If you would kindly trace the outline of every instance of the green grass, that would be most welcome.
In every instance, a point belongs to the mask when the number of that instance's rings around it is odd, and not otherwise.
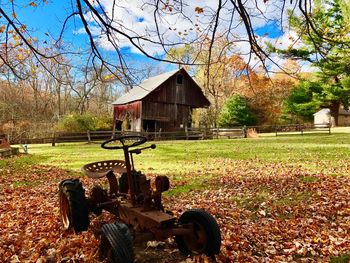
[[[0,170],[3,169],[9,169],[14,170],[23,169],[32,165],[38,164],[42,164],[46,162],[47,162],[47,157],[44,155],[38,155],[34,154],[36,155],[28,155],[16,156],[8,158],[0,159]]]
[[[169,179],[172,181],[177,181],[184,182],[184,184],[182,185],[176,186],[171,188],[167,193],[167,195],[179,195],[198,190],[204,190],[208,188],[208,181],[214,176],[210,174],[206,174],[208,175],[202,175],[199,177],[179,176],[173,176]],[[215,188],[215,186],[211,186],[211,189]]]
[[[172,182],[186,182],[181,186],[173,188],[168,194],[180,194],[195,190],[205,189],[207,181],[226,171],[225,162],[232,160],[246,160],[255,167],[266,164],[283,162],[306,171],[316,172],[327,167],[341,167],[345,162],[349,162],[350,136],[346,133],[335,133],[331,135],[318,134],[303,136],[283,136],[279,137],[267,136],[249,139],[229,139],[198,141],[167,141],[155,142],[158,147],[154,150],[145,150],[139,155],[134,156],[136,170],[141,170],[147,174],[167,175]],[[58,144],[54,147],[48,144],[34,145],[29,145],[29,154],[19,158],[15,158],[9,163],[8,159],[0,160],[0,169],[14,169],[23,168],[35,164],[51,165],[70,170],[75,174],[81,173],[80,168],[87,163],[105,160],[118,159],[123,159],[122,150],[106,150],[101,148],[99,144],[72,143]],[[299,179],[304,183],[312,183],[317,179],[311,176],[306,176]],[[331,171],[332,176],[343,175],[336,171]]]
[[[17,181],[13,183],[13,187],[17,188],[18,187],[32,187],[30,188],[36,187],[42,184],[41,183],[40,181]]]
[[[342,255],[338,257],[332,257],[330,261],[332,263],[346,263],[350,262],[350,254],[345,254],[343,255]]]
[[[286,193],[286,195],[285,196],[275,200],[274,201],[275,204],[281,206],[291,206],[296,205],[301,202],[306,202],[311,199],[312,195],[312,193],[308,192],[299,192],[293,193],[295,192],[289,192],[291,193]]]
[[[313,183],[318,181],[319,179],[313,176],[305,176],[301,177],[300,181],[304,183]]]
[[[254,196],[242,196],[238,197],[236,196],[231,198],[232,201],[236,203],[239,207],[255,212],[259,209],[260,204],[267,201],[269,199],[270,195],[270,190],[266,187],[261,187],[255,194]]]
[[[292,136],[274,137],[266,137],[251,139],[214,140],[202,141],[176,141],[156,142],[157,146],[156,150],[146,150],[140,155],[135,156],[135,160],[136,168],[151,172],[166,174],[175,174],[187,173],[209,167],[214,167],[218,161],[226,159],[239,160],[258,160],[268,162],[285,162],[300,165],[305,168],[313,169],[317,169],[317,164],[314,160],[332,161],[336,163],[341,160],[345,160],[349,159],[350,138],[349,134],[341,134],[323,135]],[[29,151],[39,163],[54,165],[68,169],[79,170],[84,164],[95,161],[113,159],[123,159],[123,155],[121,150],[104,150],[97,144],[75,143],[68,144],[59,144],[55,147],[48,145],[29,145]]]

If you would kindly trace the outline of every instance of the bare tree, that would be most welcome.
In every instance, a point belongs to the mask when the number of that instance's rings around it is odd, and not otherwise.
[[[92,56],[89,67],[94,69],[98,73],[108,71],[121,81],[130,85],[134,76],[128,69],[128,64],[121,49],[126,45],[147,57],[155,60],[186,65],[192,65],[197,63],[195,55],[192,61],[179,61],[168,59],[170,56],[159,56],[159,52],[166,55],[171,48],[195,43],[199,44],[205,39],[209,40],[209,45],[202,46],[208,57],[206,61],[208,66],[216,62],[212,54],[216,37],[225,37],[227,42],[232,46],[247,45],[246,50],[237,50],[237,53],[247,55],[248,65],[254,58],[258,58],[265,69],[268,70],[267,63],[276,63],[263,48],[263,43],[259,41],[254,31],[257,22],[264,23],[274,20],[282,27],[286,17],[286,9],[297,13],[305,17],[308,31],[317,32],[317,27],[313,26],[312,11],[312,0],[282,0],[278,1],[228,0],[209,1],[197,4],[192,1],[178,0],[109,1],[105,0],[77,0],[66,6],[69,12],[61,24],[61,33],[55,37],[53,44],[58,48],[55,52],[47,52],[47,48],[51,44],[39,42],[31,35],[27,25],[21,22],[20,17],[18,18],[16,1],[10,1],[0,7],[1,24],[0,29],[1,37],[0,60],[3,65],[7,65],[16,76],[23,77],[17,69],[18,57],[18,50],[24,48],[33,55],[42,66],[46,68],[43,60],[52,59],[59,63],[63,63],[58,58],[63,55],[73,55],[79,53],[69,48],[65,42],[64,33],[68,26],[76,20],[80,21],[84,27],[76,29],[83,31],[87,35]],[[139,17],[140,22],[146,19],[149,26],[138,29],[129,18],[137,13],[150,15],[146,17]],[[116,51],[116,55],[111,59],[103,50],[107,47]],[[138,12],[133,12],[126,4],[132,2],[137,3]],[[33,6],[39,4],[37,0],[29,4]],[[158,55],[153,51],[158,50]]]

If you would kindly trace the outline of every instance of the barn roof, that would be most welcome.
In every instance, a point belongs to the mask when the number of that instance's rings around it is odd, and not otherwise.
[[[140,84],[136,86],[135,86],[128,92],[124,95],[122,96],[112,103],[113,105],[117,105],[126,104],[135,101],[141,100],[163,83],[171,77],[181,70],[182,69],[177,69],[179,70],[175,70],[168,72],[149,78],[145,80]]]

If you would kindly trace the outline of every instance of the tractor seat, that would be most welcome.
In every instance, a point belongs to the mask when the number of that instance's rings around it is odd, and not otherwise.
[[[84,165],[81,169],[89,178],[101,178],[107,175],[110,171],[121,174],[121,173],[126,172],[126,168],[125,161],[121,160],[108,160],[104,161],[100,161]]]

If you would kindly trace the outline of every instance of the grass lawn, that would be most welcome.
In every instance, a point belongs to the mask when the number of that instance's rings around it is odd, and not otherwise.
[[[168,175],[172,180],[185,182],[189,184],[171,189],[170,194],[187,191],[193,189],[200,189],[204,187],[203,182],[224,173],[230,165],[225,164],[231,161],[246,161],[248,166],[256,167],[270,164],[283,163],[287,165],[297,167],[305,171],[322,172],[335,176],[342,175],[344,171],[336,168],[348,165],[350,158],[350,134],[344,133],[335,133],[331,135],[323,134],[293,135],[276,137],[267,135],[259,138],[247,139],[234,139],[186,141],[165,141],[155,142],[158,147],[154,150],[146,150],[140,155],[134,155],[136,169],[140,170],[147,174]],[[75,143],[67,143],[65,144],[57,144],[54,148],[50,144],[42,145],[29,145],[29,152],[33,155],[29,160],[40,164],[53,165],[82,174],[79,169],[85,164],[91,162],[114,159],[123,159],[122,150],[106,150],[101,148],[99,144]],[[271,175],[275,171],[271,169]]]
[[[146,150],[140,155],[135,156],[136,169],[141,170],[152,178],[156,175],[168,175],[171,180],[171,189],[164,197],[165,205],[179,215],[188,208],[204,208],[216,217],[221,229],[222,237],[222,251],[216,258],[218,262],[284,262],[299,261],[312,262],[317,261],[348,262],[350,249],[350,148],[350,137],[347,129],[342,129],[332,135],[320,134],[273,136],[266,135],[251,139],[210,140],[206,141],[167,141],[155,142],[158,147],[154,150]],[[93,183],[80,172],[80,167],[89,162],[123,158],[122,150],[103,150],[99,144],[70,143],[55,145],[29,145],[29,155],[0,160],[0,192],[6,194],[0,200],[0,223],[0,241],[0,260],[13,261],[17,259],[33,261],[53,257],[59,261],[65,259],[80,260],[74,257],[84,257],[90,262],[99,262],[96,258],[98,240],[93,233],[107,219],[103,216],[92,218],[92,230],[78,236],[71,233],[63,234],[58,218],[57,197],[57,184],[60,180],[74,176],[80,176],[87,192]],[[176,253],[158,259],[154,258],[142,262],[166,262],[167,258],[178,258]],[[38,237],[46,238],[47,233],[51,233],[51,245],[46,246],[38,241]],[[17,233],[22,226],[23,231],[24,245],[19,245]],[[35,229],[36,245],[28,228]],[[207,262],[208,259],[195,258],[195,262]],[[169,251],[174,251],[174,244],[169,244]],[[77,252],[77,244],[84,244],[81,249]],[[12,203],[18,204],[15,214]],[[14,248],[8,245],[17,242]]]
[[[218,168],[223,169],[219,160],[248,160],[254,162],[281,162],[300,166],[304,168],[318,170],[320,167],[317,162],[326,162],[335,167],[346,160],[350,158],[350,134],[344,133],[336,133],[331,135],[322,134],[299,136],[301,135],[273,137],[265,137],[250,139],[210,140],[204,141],[165,141],[155,142],[158,147],[154,150],[146,150],[140,155],[135,155],[135,161],[137,168],[147,172],[155,172],[161,174],[170,174],[179,175],[197,170]],[[54,148],[50,145],[29,145],[29,152],[34,156],[36,161],[42,164],[48,164],[57,166],[66,169],[70,169],[78,171],[84,164],[95,161],[114,159],[123,159],[123,154],[121,150],[106,150],[101,148],[99,144],[73,143],[65,144],[57,144]]]

